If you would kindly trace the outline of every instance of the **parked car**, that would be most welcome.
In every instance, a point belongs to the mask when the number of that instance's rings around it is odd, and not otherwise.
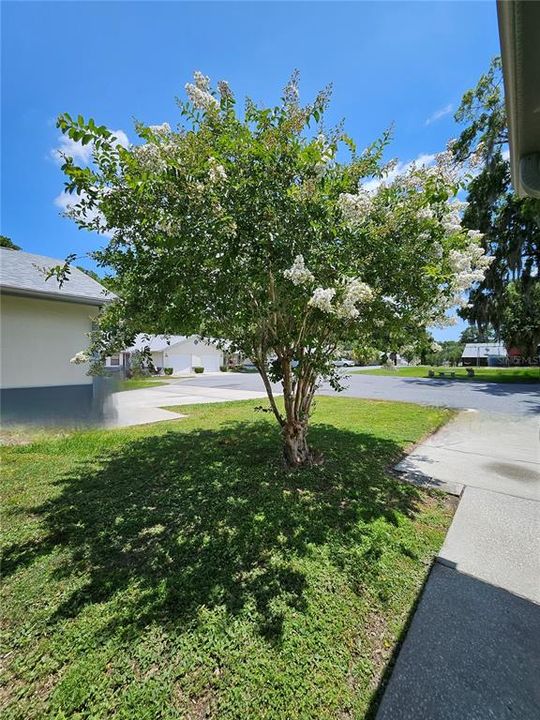
[[[344,358],[340,358],[342,359],[337,359],[333,361],[334,366],[339,367],[354,367],[355,365],[354,361]]]

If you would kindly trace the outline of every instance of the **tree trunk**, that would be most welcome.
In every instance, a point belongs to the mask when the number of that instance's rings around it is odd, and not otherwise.
[[[293,421],[284,423],[282,430],[284,461],[288,467],[293,468],[308,467],[318,463],[319,459],[310,448],[307,442],[307,422]]]

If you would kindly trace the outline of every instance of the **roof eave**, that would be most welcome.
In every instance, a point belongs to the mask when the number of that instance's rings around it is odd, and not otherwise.
[[[36,290],[30,290],[18,287],[6,285],[0,286],[0,293],[10,295],[35,298],[36,299],[45,299],[89,305],[100,307],[114,301],[116,297],[105,297],[101,298],[93,297],[89,297],[78,295],[70,295],[63,293],[48,292],[43,292]]]
[[[540,3],[523,0],[497,0],[497,7],[505,92],[505,98],[508,123],[512,181],[518,196],[540,198],[540,86],[538,82],[538,68],[540,64]]]

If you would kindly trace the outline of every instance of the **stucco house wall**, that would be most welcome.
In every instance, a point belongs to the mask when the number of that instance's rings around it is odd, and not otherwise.
[[[87,333],[91,330],[92,318],[96,316],[98,310],[95,306],[7,295],[2,295],[0,325],[0,376],[2,389],[83,385],[92,385],[92,378],[86,374],[89,366],[72,364],[70,360],[77,352],[86,348],[88,344]]]
[[[104,405],[107,389],[104,384],[87,375],[88,364],[72,364],[70,360],[77,352],[87,349],[93,320],[99,313],[102,306],[116,297],[95,280],[77,268],[72,268],[68,280],[62,284],[52,275],[48,279],[47,270],[62,264],[62,260],[0,247],[0,403],[2,422],[26,422],[41,423],[51,421],[64,423],[96,421]]]

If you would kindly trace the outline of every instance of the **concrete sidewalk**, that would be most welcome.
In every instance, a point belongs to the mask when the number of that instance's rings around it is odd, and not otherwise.
[[[538,422],[519,418],[496,418],[466,412],[422,444],[398,467],[406,480],[438,487],[461,495],[460,503],[442,548],[427,581],[380,705],[376,720],[535,720],[539,717],[540,699],[540,529]]]
[[[537,605],[495,586],[436,563],[430,575],[376,716],[377,720],[537,720],[540,703],[540,672],[538,640],[540,636],[540,613]]]
[[[464,486],[470,486],[529,499],[540,500],[540,442],[539,438],[540,424],[538,418],[486,413],[466,410],[423,443],[395,468],[399,471],[408,474],[411,480],[422,480],[427,484],[459,494]]]

